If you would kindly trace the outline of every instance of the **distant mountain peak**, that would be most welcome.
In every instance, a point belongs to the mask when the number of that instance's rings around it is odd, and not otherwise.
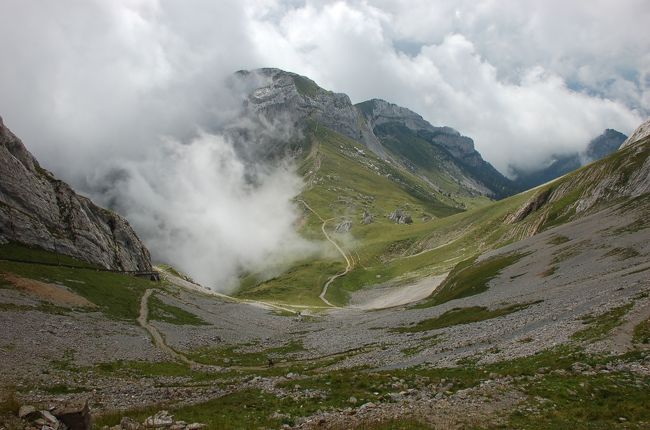
[[[414,111],[382,99],[373,99],[353,105],[347,95],[326,90],[307,77],[273,68],[264,68],[250,71],[239,71],[234,76],[248,83],[250,90],[248,108],[252,112],[270,119],[288,120],[304,127],[307,121],[313,121],[362,144],[382,159],[400,164],[406,169],[427,177],[434,187],[448,187],[450,183],[456,183],[469,194],[479,194],[495,197],[503,197],[512,193],[513,189],[509,181],[480,156],[472,140],[450,127],[435,127]]]
[[[626,140],[626,136],[616,130],[607,128],[601,135],[591,140],[583,151],[576,152],[563,155],[553,154],[549,163],[533,171],[524,171],[513,168],[511,169],[516,177],[514,181],[519,191],[522,191],[543,184],[566,174],[594,161],[600,160],[614,152],[620,147],[622,142]]]

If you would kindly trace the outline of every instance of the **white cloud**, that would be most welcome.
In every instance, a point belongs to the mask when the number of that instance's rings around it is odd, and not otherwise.
[[[289,202],[301,191],[302,183],[290,165],[271,168],[259,168],[252,172],[235,153],[232,143],[220,136],[202,134],[186,145],[175,141],[163,141],[158,148],[150,148],[147,158],[136,161],[128,161],[99,174],[97,178],[102,181],[111,176],[118,178],[103,197],[107,201],[114,200],[145,241],[155,251],[157,259],[173,264],[206,285],[223,291],[235,287],[239,270],[272,271],[319,251],[317,246],[301,238],[296,232],[294,226],[299,216],[299,209]],[[252,174],[256,176],[256,186],[249,180]]]
[[[571,35],[570,16],[579,24],[606,17],[607,11],[568,10],[569,17],[553,20],[548,7],[537,4],[528,9],[515,2],[510,6],[494,3],[456,2],[452,8],[448,2],[408,2],[408,6],[399,2],[373,3],[386,9],[381,10],[365,2],[308,3],[303,7],[288,11],[277,22],[259,21],[253,26],[253,37],[265,62],[308,75],[325,87],[348,93],[355,102],[378,96],[415,110],[435,125],[449,125],[474,138],[478,150],[501,171],[507,172],[509,164],[525,169],[538,165],[555,153],[559,154],[581,149],[607,127],[628,133],[642,121],[644,114],[631,108],[642,106],[648,95],[616,70],[628,67],[650,70],[646,60],[616,53],[615,46],[626,52],[624,44],[633,42],[619,30],[617,41],[604,43],[610,61],[622,61],[616,67],[606,66],[609,82],[606,86],[600,73],[604,60],[596,56],[606,36],[599,34],[597,25],[584,26],[578,42]],[[421,49],[415,54],[405,54],[395,48],[395,40],[417,40]],[[633,52],[645,54],[650,43],[634,40]],[[593,67],[571,68],[584,58],[594,58]],[[582,92],[570,89],[569,82],[586,86]],[[616,25],[625,25],[618,13]],[[594,43],[587,43],[590,35],[595,37]]]

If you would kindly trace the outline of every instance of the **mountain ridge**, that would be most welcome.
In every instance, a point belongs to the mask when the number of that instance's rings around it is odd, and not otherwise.
[[[365,146],[384,161],[395,163],[421,176],[433,186],[445,191],[444,182],[448,181],[457,182],[466,194],[482,195],[500,198],[513,193],[513,189],[508,180],[483,159],[475,149],[471,139],[448,127],[434,127],[417,114],[405,108],[375,99],[353,105],[348,96],[342,93],[335,93],[322,88],[309,78],[274,68],[237,72],[234,76],[247,82],[252,88],[245,109],[256,115],[262,115],[272,120],[287,119],[303,128],[307,120],[312,120]],[[386,142],[391,136],[378,136],[376,127],[386,123],[369,115],[368,104],[382,104],[381,108],[386,112],[386,106],[394,106],[397,113],[390,122],[408,130],[403,139],[419,141],[429,164],[418,166],[413,165],[413,157],[406,156],[394,147],[387,147]],[[439,173],[447,177],[440,183]]]

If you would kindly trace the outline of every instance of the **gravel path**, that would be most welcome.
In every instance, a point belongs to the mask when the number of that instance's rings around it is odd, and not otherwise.
[[[163,337],[157,329],[148,322],[149,309],[148,305],[148,301],[151,295],[155,291],[152,289],[147,289],[141,299],[139,315],[136,322],[150,334],[156,347],[160,349],[175,360],[179,360],[191,366],[200,366],[199,364],[189,359],[184,355],[177,352],[168,346],[165,342]]]
[[[329,235],[326,231],[326,223],[336,218],[324,219],[310,206],[303,200],[297,200],[305,205],[306,208],[317,216],[322,222],[321,228],[322,232],[328,241],[333,244],[340,254],[342,255],[346,262],[346,267],[344,271],[334,275],[328,279],[328,280],[324,285],[319,297],[325,304],[334,308],[339,308],[324,297],[326,296],[328,289],[332,282],[338,278],[347,275],[352,270],[353,266],[352,261],[342,249]]]

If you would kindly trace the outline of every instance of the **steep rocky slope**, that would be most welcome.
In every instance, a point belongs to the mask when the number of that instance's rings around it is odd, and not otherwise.
[[[21,141],[0,120],[0,243],[12,241],[34,246],[68,255],[114,270],[151,270],[150,255],[126,220],[113,212],[96,206],[91,200],[77,194],[64,182],[57,179],[49,172],[41,167],[36,159],[30,154]]]
[[[623,147],[611,156],[580,169],[538,190],[508,221],[516,223],[526,219],[529,224],[532,217],[536,220],[532,223],[541,229],[564,223],[616,204],[624,203],[631,206],[642,204],[647,201],[650,190],[650,160],[648,156],[650,149],[650,137],[644,137]]]
[[[372,131],[385,149],[408,168],[419,172],[434,184],[447,181],[457,182],[467,189],[479,194],[500,198],[514,193],[512,184],[476,151],[472,139],[449,127],[435,127],[413,111],[379,99],[373,99],[356,105],[366,124]]]

